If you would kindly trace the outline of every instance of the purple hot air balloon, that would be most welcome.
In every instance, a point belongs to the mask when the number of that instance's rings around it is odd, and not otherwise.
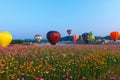
[[[67,29],[68,36],[69,35],[70,35],[72,31],[71,29]]]

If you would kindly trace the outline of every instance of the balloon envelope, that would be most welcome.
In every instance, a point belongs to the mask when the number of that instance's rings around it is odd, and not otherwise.
[[[83,32],[82,37],[86,44],[87,43],[90,41],[90,37],[91,38],[89,33],[84,33]]]
[[[67,31],[68,35],[70,35],[72,31],[73,30],[69,29]]]
[[[36,42],[39,43],[40,43],[41,39],[42,41],[42,36],[38,34],[36,34],[35,37]]]
[[[120,37],[120,33],[119,31],[119,35]]]
[[[115,41],[118,40],[119,36],[119,32],[111,32],[110,35],[111,39]]]
[[[1,32],[0,35],[0,46],[5,47],[7,46],[11,43],[12,39],[12,35],[7,31],[3,31],[5,32]]]
[[[59,32],[55,31],[50,31],[47,33],[47,37],[48,41],[52,44],[50,45],[54,45],[60,40],[61,36]]]
[[[73,42],[77,42],[78,38],[79,40],[79,35],[75,34],[74,36],[73,34]]]
[[[90,34],[91,38],[91,40],[94,40],[95,38],[94,34],[93,33],[93,32],[88,33]]]

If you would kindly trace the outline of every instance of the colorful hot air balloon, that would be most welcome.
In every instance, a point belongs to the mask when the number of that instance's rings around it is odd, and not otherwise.
[[[34,37],[37,43],[40,43],[41,39],[42,41],[42,36],[38,34],[36,34],[35,37]]]
[[[78,38],[79,40],[79,35],[75,34],[74,36],[73,34],[73,42],[77,42]]]
[[[54,45],[60,40],[61,36],[59,32],[55,31],[49,31],[46,36],[47,36],[48,41],[52,44],[50,45]]]
[[[110,35],[111,39],[115,41],[118,40],[119,36],[119,32],[111,32]]]
[[[91,40],[91,37],[89,33],[84,33],[83,32],[82,37],[86,44],[87,43]]]
[[[72,31],[73,30],[69,29],[67,31],[68,35],[70,35]]]
[[[95,40],[95,36],[94,36],[93,32],[89,32],[90,36],[91,36],[91,40]]]
[[[7,46],[11,43],[12,39],[12,35],[7,31],[3,31],[5,32],[1,32],[0,35],[0,46],[5,47]]]
[[[119,31],[119,35],[120,37],[120,33]]]

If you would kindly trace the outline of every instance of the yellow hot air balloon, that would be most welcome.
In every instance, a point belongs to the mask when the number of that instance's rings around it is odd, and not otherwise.
[[[12,35],[7,31],[2,31],[4,32],[0,32],[0,46],[5,47],[7,46],[11,43],[12,39]]]

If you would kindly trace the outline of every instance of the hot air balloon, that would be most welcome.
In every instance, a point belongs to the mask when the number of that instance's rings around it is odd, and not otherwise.
[[[50,45],[54,45],[60,40],[61,36],[59,32],[57,31],[49,31],[46,36],[47,36],[48,41],[52,44]]]
[[[86,44],[87,43],[90,41],[90,37],[91,38],[89,33],[84,33],[83,32],[82,37]]]
[[[120,37],[120,33],[119,31],[119,35]]]
[[[111,32],[110,35],[111,39],[115,41],[118,40],[119,36],[119,32]]]
[[[69,35],[70,35],[72,31],[71,29],[67,29],[68,36]]]
[[[41,39],[42,41],[42,36],[38,34],[36,34],[35,37],[34,37],[37,43],[40,43]]]
[[[75,34],[73,36],[73,42],[77,42],[78,38],[79,40],[79,35]]]
[[[94,36],[93,32],[89,32],[91,39],[91,40],[95,40],[95,36]]]
[[[12,37],[11,33],[7,32],[9,31],[3,31],[5,32],[1,32],[0,35],[0,46],[4,47],[8,46],[11,42],[12,41]]]

